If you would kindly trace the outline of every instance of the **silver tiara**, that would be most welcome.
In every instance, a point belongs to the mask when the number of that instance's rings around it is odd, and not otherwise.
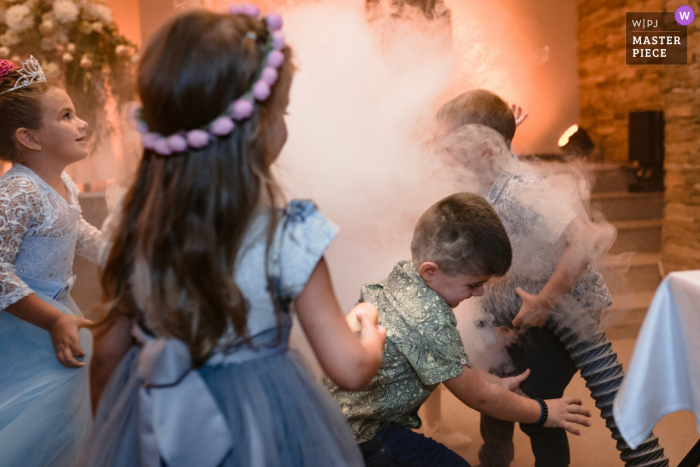
[[[0,95],[6,93],[25,87],[36,82],[45,82],[47,81],[44,73],[39,63],[31,54],[29,59],[23,62],[22,67],[18,71],[21,76],[16,82],[14,86],[11,89],[1,92]]]

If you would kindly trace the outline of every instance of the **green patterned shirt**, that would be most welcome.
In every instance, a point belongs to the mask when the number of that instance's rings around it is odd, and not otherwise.
[[[368,386],[357,392],[342,391],[325,376],[324,382],[340,405],[354,432],[358,443],[369,441],[386,423],[393,422],[404,428],[414,429],[421,427],[421,421],[417,414],[418,410],[439,383],[462,374],[463,365],[471,366],[456,326],[456,318],[448,303],[435,292],[428,288],[411,262],[403,261],[396,264],[390,275],[381,283],[370,283],[363,286],[359,302],[369,302],[379,310],[379,323],[387,328],[386,344],[379,373]]]

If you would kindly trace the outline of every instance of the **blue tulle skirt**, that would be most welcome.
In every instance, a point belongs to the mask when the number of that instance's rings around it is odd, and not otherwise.
[[[220,465],[224,467],[329,467],[363,466],[364,462],[350,428],[336,403],[308,370],[300,355],[291,350],[237,364],[206,365],[198,370],[224,416],[231,432],[233,447]],[[139,400],[139,383],[136,373],[141,347],[134,346],[122,360],[112,376],[101,398],[93,429],[79,465],[85,467],[130,467],[140,465]],[[182,430],[197,430],[197,426],[184,426]]]
[[[73,467],[91,426],[92,420],[90,405],[88,370],[89,359],[92,353],[92,336],[89,330],[80,329],[81,346],[87,355],[82,359],[86,364],[80,368],[68,368],[61,365],[58,361],[48,332],[15,317],[4,311],[0,311],[0,467]],[[68,293],[58,300],[51,299],[52,292],[32,287],[37,296],[66,315],[84,316]]]

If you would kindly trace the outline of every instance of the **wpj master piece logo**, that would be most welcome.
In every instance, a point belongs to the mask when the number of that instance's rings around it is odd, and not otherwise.
[[[690,7],[682,6],[674,12],[626,12],[626,65],[687,65],[688,38],[688,26],[695,18],[694,12]]]

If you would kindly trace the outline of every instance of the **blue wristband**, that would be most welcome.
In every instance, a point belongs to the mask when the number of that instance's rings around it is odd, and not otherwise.
[[[535,426],[542,426],[546,423],[548,416],[548,409],[545,401],[540,398],[536,398],[535,401],[537,401],[541,408],[541,415],[537,422],[534,423]]]

